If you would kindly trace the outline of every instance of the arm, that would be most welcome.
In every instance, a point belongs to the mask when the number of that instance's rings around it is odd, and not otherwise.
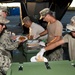
[[[47,34],[47,30],[44,31],[38,35],[42,36]]]
[[[63,39],[55,43],[49,45],[43,48],[37,53],[36,58],[37,60],[39,55],[41,57],[42,57],[44,53],[45,52],[49,50],[52,50],[60,45],[63,45],[61,44],[65,43]]]
[[[34,34],[33,39],[36,39],[42,36],[47,34],[47,30],[44,31],[40,33],[41,34],[35,35]]]
[[[45,49],[46,51],[51,50],[59,46],[60,45],[64,44],[65,42],[63,39],[59,41],[49,45],[45,47]]]
[[[20,42],[17,41],[13,42],[12,42],[11,38],[8,33],[4,33],[6,34],[3,34],[2,39],[1,37],[2,43],[4,46],[6,50],[13,50],[17,49],[18,45],[19,47]]]
[[[62,38],[60,36],[56,36],[53,40],[48,43],[47,46],[60,40]]]
[[[17,41],[13,42],[7,39],[4,43],[5,49],[7,50],[11,50],[9,51],[13,50],[16,50],[18,48],[19,44],[19,42]]]

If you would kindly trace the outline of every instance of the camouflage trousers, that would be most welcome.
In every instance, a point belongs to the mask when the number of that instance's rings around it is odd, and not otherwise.
[[[56,61],[63,60],[63,50],[64,49],[60,48],[58,49],[57,49],[50,53],[49,52],[47,58],[48,60],[49,61]]]
[[[3,54],[1,50],[0,53],[0,73],[6,74],[7,72],[7,71],[11,65],[11,61],[8,56],[4,55]]]

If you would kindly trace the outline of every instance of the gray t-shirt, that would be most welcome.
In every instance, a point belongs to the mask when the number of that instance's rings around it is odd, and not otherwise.
[[[71,60],[75,60],[75,38],[73,38],[70,34],[66,34],[63,38],[63,40],[66,42],[64,43],[68,43],[69,51],[69,55]]]
[[[45,30],[44,28],[36,23],[33,22],[30,28],[31,28],[31,35],[34,35],[32,36],[37,35],[38,35]],[[46,39],[47,37],[47,35],[43,35],[45,36],[40,37],[40,39]]]
[[[47,25],[48,35],[48,42],[52,41],[55,37],[56,36],[62,36],[62,34],[63,26],[61,22],[57,20],[57,21],[49,25]]]

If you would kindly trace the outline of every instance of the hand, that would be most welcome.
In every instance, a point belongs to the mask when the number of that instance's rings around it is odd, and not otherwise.
[[[12,40],[16,40],[17,37],[15,33],[11,33],[11,38]]]
[[[16,40],[17,36],[11,36],[12,41],[13,40]]]
[[[36,58],[37,60],[40,55],[40,58],[42,58],[44,53],[46,50],[43,48],[37,53]]]
[[[33,39],[36,39],[40,37],[40,35],[35,35],[34,34]]]
[[[12,32],[12,36],[15,36],[17,34],[13,33]]]

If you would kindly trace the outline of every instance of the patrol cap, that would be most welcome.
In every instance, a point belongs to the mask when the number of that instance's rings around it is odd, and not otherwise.
[[[3,12],[7,12],[7,7],[1,6],[0,6],[0,16],[4,15],[1,13]]]
[[[70,21],[75,23],[75,17],[74,15],[71,19],[72,20]]]
[[[7,12],[7,7],[3,6],[0,6],[0,10],[2,10],[2,12]]]
[[[27,16],[25,17],[24,17],[22,21],[23,23],[23,24],[28,21],[31,21],[29,17]]]
[[[0,17],[0,23],[6,24],[10,22],[9,20],[1,16]]]
[[[70,30],[71,31],[75,31],[75,17],[74,15],[71,19],[71,23],[69,24],[67,24],[66,28]]]
[[[52,15],[52,10],[51,12],[49,8],[45,8],[39,12],[40,14],[40,19],[41,19],[47,15],[48,14]]]

